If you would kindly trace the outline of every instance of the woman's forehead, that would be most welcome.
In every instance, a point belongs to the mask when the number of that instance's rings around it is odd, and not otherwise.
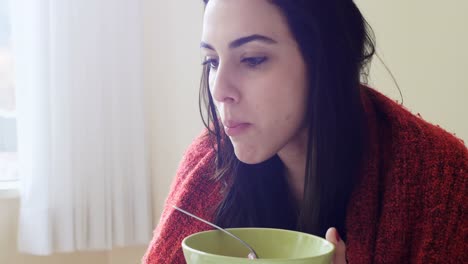
[[[210,0],[206,6],[203,23],[203,28],[202,41],[210,43],[216,46],[220,45],[225,46],[233,40],[243,37],[253,35],[262,35],[274,39],[279,42],[284,41],[291,38],[287,24],[280,11],[277,7],[266,0]]]

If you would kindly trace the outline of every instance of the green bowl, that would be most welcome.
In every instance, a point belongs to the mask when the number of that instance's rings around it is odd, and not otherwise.
[[[233,228],[228,230],[249,244],[256,252],[259,258],[255,260],[250,260],[247,258],[249,251],[243,244],[226,234],[218,230],[207,231],[196,233],[185,238],[182,242],[182,246],[185,259],[188,264],[232,264],[255,263],[263,264],[278,263],[289,264],[287,263],[302,264],[330,264],[331,262],[334,250],[334,245],[323,238],[304,233],[294,231],[278,229],[258,228]]]

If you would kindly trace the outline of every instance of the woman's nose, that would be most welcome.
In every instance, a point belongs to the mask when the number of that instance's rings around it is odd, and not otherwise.
[[[238,88],[237,90],[237,85],[233,74],[229,72],[227,68],[220,66],[216,72],[210,72],[210,74],[216,74],[213,77],[213,81],[210,86],[211,92],[214,100],[218,103],[238,103],[240,96]]]

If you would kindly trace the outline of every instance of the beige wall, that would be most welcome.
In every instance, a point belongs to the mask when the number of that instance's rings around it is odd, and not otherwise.
[[[462,0],[434,1],[414,0],[410,1],[398,0],[386,1],[364,0],[355,0],[376,33],[378,51],[386,64],[395,76],[404,96],[404,105],[414,113],[420,113],[423,118],[448,130],[466,141],[468,140],[468,45],[468,1]],[[372,84],[379,90],[395,99],[401,100],[397,89],[379,61],[374,59],[373,67],[371,72]]]
[[[415,0],[411,1],[397,0],[388,1],[356,0],[376,32],[378,43],[378,49],[385,62],[392,70],[403,92],[406,106],[416,113],[421,113],[424,118],[448,129],[468,141],[468,109],[464,101],[468,98],[468,38],[465,27],[468,23],[468,2],[463,0],[435,1]],[[145,30],[145,78],[151,138],[155,220],[156,224],[171,181],[183,152],[192,139],[198,134],[202,127],[198,113],[198,87],[200,71],[200,61],[198,45],[201,31],[202,7],[199,0],[177,0],[165,1],[145,0]],[[137,263],[145,250],[145,246],[129,249],[119,249],[108,252],[63,254],[46,257],[25,256],[17,253],[15,237],[17,224],[18,199],[0,199],[0,263],[13,264],[79,263],[96,264],[106,263],[110,264]],[[396,88],[376,60],[373,69],[371,83],[386,94],[396,99],[400,98]]]
[[[201,69],[201,62],[199,46],[201,32],[203,9],[202,0],[182,0],[158,1],[146,0],[147,5],[145,9],[145,47],[146,57],[145,80],[147,87],[147,102],[151,128],[152,170],[154,182],[153,190],[155,218],[157,223],[159,218],[162,205],[167,195],[168,189],[176,170],[178,164],[184,151],[196,135],[200,133],[203,126],[199,116],[198,103],[198,92]]]

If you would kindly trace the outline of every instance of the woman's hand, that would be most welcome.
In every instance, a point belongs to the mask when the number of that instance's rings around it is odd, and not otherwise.
[[[332,264],[345,264],[347,263],[346,258],[346,246],[343,240],[341,239],[337,229],[332,227],[327,230],[325,238],[327,240],[335,245],[335,253],[332,262]]]

